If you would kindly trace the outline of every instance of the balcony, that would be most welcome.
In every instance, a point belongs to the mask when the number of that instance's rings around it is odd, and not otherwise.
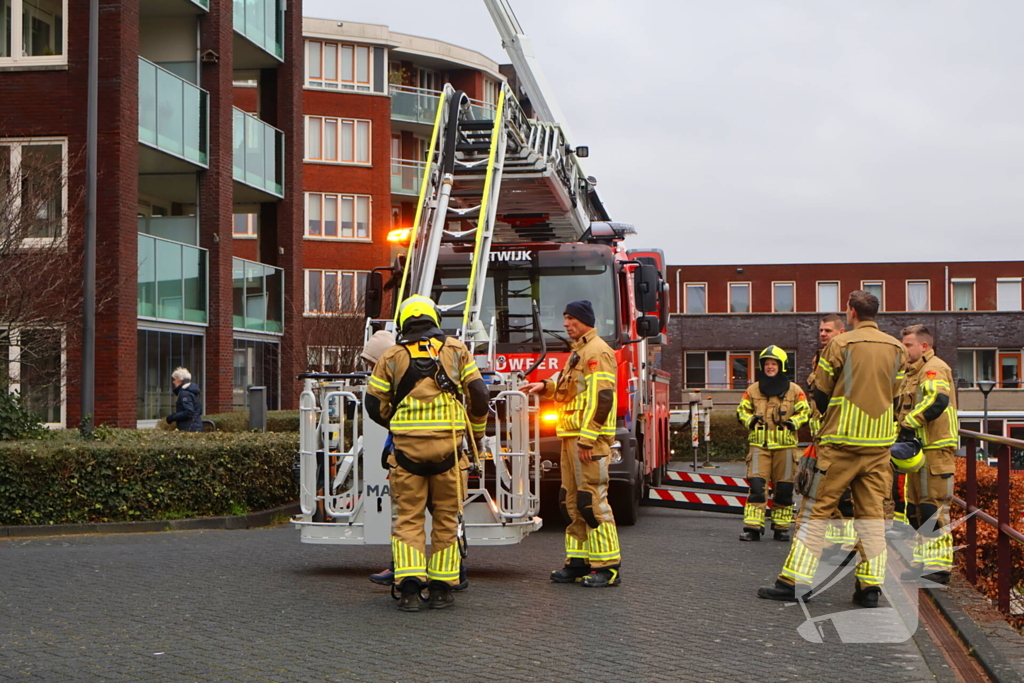
[[[236,330],[265,332],[283,334],[284,288],[283,269],[239,258],[233,258],[233,326]]]
[[[283,62],[284,0],[234,0],[233,12],[234,42],[233,68],[237,70],[264,68],[275,68]]]
[[[204,324],[208,324],[208,283],[207,250],[145,234],[138,234],[138,272],[137,313],[138,317],[165,321]]]
[[[236,107],[233,112],[233,135],[234,139],[233,162],[233,177],[236,182],[234,197],[235,203],[248,203],[273,201],[284,197],[283,174],[284,137],[281,131]]]
[[[437,91],[394,85],[389,87],[392,102],[391,111],[391,118],[394,120],[433,126],[441,93]]]
[[[141,0],[139,8],[141,17],[145,19],[153,18],[174,17],[188,16],[202,14],[209,11],[209,0]]]
[[[200,88],[165,69],[140,57],[139,62],[139,110],[140,174],[189,172],[208,167],[208,93]]]
[[[423,178],[426,164],[421,162],[400,159],[392,160],[391,170],[391,194],[418,196]]]

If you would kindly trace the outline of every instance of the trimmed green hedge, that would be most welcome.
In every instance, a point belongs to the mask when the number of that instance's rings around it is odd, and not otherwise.
[[[216,432],[236,433],[249,431],[249,411],[240,411],[201,416],[206,420],[212,421],[216,426]],[[290,411],[268,411],[267,432],[299,432],[299,410]],[[162,420],[156,425],[160,431],[175,431],[177,427]]]
[[[0,442],[0,525],[28,525],[173,519],[246,513],[284,505],[298,498],[291,465],[298,447],[298,434],[221,433],[195,434],[149,430],[117,430],[100,427],[96,431],[99,439],[87,440],[68,430],[49,439]]]
[[[749,432],[738,422],[734,405],[726,408],[712,410],[710,459],[714,461],[741,461],[745,459],[748,448],[747,436]],[[670,440],[674,460],[692,460],[693,454],[690,429],[688,424],[685,429],[672,429]],[[700,443],[698,455],[702,462],[705,457],[707,447],[703,439],[704,425],[700,423]]]

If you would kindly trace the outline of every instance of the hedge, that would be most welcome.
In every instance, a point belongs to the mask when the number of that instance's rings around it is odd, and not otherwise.
[[[249,432],[249,415],[248,410],[207,415],[202,416],[203,420],[211,421],[217,426],[215,431],[234,433]],[[268,411],[267,432],[299,432],[299,410],[286,411]],[[157,424],[157,428],[162,431],[176,431],[176,426],[161,419]]]
[[[977,520],[977,548],[975,549],[979,571],[977,575],[977,588],[993,600],[997,599],[997,545],[998,530],[981,520]],[[977,467],[977,487],[978,507],[995,517],[998,510],[998,469],[978,462]],[[1010,512],[1010,526],[1024,533],[1024,473],[1011,471]],[[1011,568],[1010,585],[1024,592],[1024,545],[1011,539]],[[962,499],[966,498],[966,471],[967,463],[965,458],[956,458],[955,494]],[[961,546],[966,544],[966,524],[953,528],[954,542]],[[964,547],[953,555],[960,570],[965,571],[967,554],[972,549]],[[950,509],[951,521],[961,520],[965,513],[958,505],[952,505]],[[1019,629],[1024,629],[1024,615],[1010,615],[1007,619]]]
[[[735,407],[731,407],[720,409],[713,409],[711,415],[712,419],[711,430],[710,455],[712,461],[741,461],[745,459],[748,448],[747,444],[748,430],[743,427],[736,418]],[[671,430],[670,442],[673,453],[672,458],[676,460],[692,460],[693,452],[690,428],[688,424],[685,428],[675,428]],[[700,433],[700,443],[698,455],[702,462],[706,456],[707,448],[703,440],[704,426],[702,422],[699,427]]]
[[[147,430],[117,430],[99,427],[97,440],[86,440],[69,430],[47,439],[0,442],[0,525],[30,525],[174,519],[247,513],[276,507],[294,501],[298,496],[291,469],[298,442],[297,434],[225,433],[196,434]]]

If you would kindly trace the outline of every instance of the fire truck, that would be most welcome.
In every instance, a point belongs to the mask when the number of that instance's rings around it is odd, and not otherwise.
[[[490,389],[492,413],[488,427],[486,452],[479,458],[467,489],[460,534],[468,544],[513,545],[543,525],[539,515],[542,481],[553,484],[560,478],[552,407],[521,391],[523,384],[555,374],[570,353],[560,324],[565,303],[586,298],[594,303],[599,331],[616,351],[619,366],[619,429],[614,454],[612,495],[616,516],[628,525],[635,522],[646,484],[659,481],[668,460],[668,377],[654,369],[657,345],[663,342],[668,310],[663,258],[659,250],[627,251],[621,244],[633,227],[611,221],[580,161],[586,149],[571,147],[525,37],[505,0],[485,0],[519,73],[530,92],[535,114],[531,118],[505,83],[493,111],[482,110],[448,84],[440,96],[413,226],[388,237],[408,247],[392,267],[374,269],[366,282],[367,335],[380,328],[394,329],[394,314],[407,296],[424,295],[438,302],[445,331],[462,339],[473,351]],[[388,434],[364,415],[367,372],[336,375],[311,373],[301,376],[299,473],[301,513],[293,519],[304,543],[389,544],[392,507],[387,472],[380,464]]]

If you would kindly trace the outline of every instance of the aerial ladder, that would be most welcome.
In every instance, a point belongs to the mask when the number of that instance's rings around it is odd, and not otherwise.
[[[497,241],[577,241],[603,210],[557,122],[529,120],[506,83],[501,89],[490,119],[462,92],[447,84],[440,95],[407,256],[393,275],[392,312],[410,295],[434,296],[435,270],[441,245],[456,245],[473,251],[463,300],[442,310],[446,327],[479,354],[486,353],[493,340],[494,320],[480,320],[491,245]],[[364,413],[367,372],[338,375],[306,373],[300,401],[300,439],[299,468],[301,513],[293,519],[303,542],[331,544],[390,544],[392,513],[387,471],[379,464],[388,434]],[[514,545],[543,524],[538,514],[540,479],[538,400],[518,390],[526,373],[506,375],[488,370],[484,376],[490,386],[492,413],[485,451],[465,493],[463,534],[468,545]],[[381,274],[371,274],[366,299],[378,302],[366,329],[394,328],[393,320],[380,318]]]

